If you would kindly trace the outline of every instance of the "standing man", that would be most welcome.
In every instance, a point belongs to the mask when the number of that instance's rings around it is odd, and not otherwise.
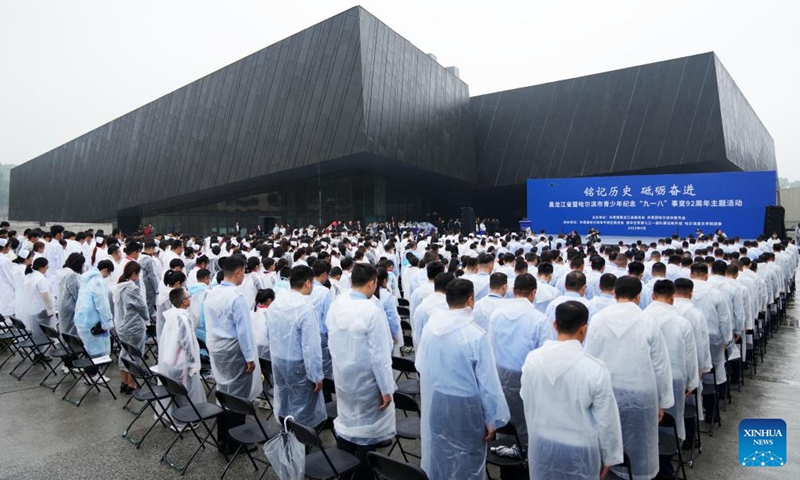
[[[203,307],[206,321],[206,336],[213,374],[219,391],[253,401],[261,391],[261,373],[257,358],[256,344],[253,333],[250,314],[247,303],[237,288],[244,281],[246,261],[241,255],[232,255],[219,264],[223,272],[223,281],[208,293]],[[218,440],[220,450],[225,453],[234,453],[239,447],[239,443],[228,436],[228,429],[245,423],[246,416],[226,411],[218,422]]]
[[[467,280],[456,279],[446,287],[446,298],[449,310],[435,313],[424,330],[415,363],[421,379],[421,449],[422,453],[421,466],[431,480],[483,480],[485,473],[486,443],[492,439],[497,427],[507,424],[510,415],[497,372],[488,334],[473,323],[471,312],[475,300],[473,283]]]
[[[610,467],[623,462],[623,445],[619,412],[612,387],[610,371],[602,362],[585,352],[581,345],[586,336],[589,313],[585,305],[575,301],[567,301],[556,308],[555,327],[558,333],[557,341],[549,340],[541,347],[528,355],[522,368],[521,387],[520,394],[524,403],[526,421],[530,428],[528,453],[531,478],[547,480],[573,479],[594,480],[605,477]]]
[[[662,418],[664,410],[674,405],[670,362],[666,344],[657,323],[639,308],[642,285],[638,277],[624,276],[617,280],[615,288],[616,304],[608,307],[593,317],[585,341],[585,351],[604,362],[610,371],[612,385],[620,413],[623,441],[626,452],[630,455],[634,480],[650,480],[659,472],[658,425]],[[624,476],[626,472],[621,470],[615,474]]]
[[[306,265],[299,265],[291,269],[289,283],[290,289],[281,291],[267,310],[267,333],[272,359],[276,416],[281,419],[290,415],[299,423],[313,428],[326,420],[327,415],[321,391],[323,376],[322,355],[319,319],[309,298],[313,288],[314,271]]]
[[[52,295],[57,301],[58,281],[58,276],[56,272],[62,268],[66,257],[64,248],[60,243],[64,236],[64,227],[60,225],[53,225],[50,229],[52,238],[46,246],[45,255],[48,261],[49,268],[46,275],[51,286]]]
[[[377,287],[378,271],[370,264],[358,264],[353,267],[351,279],[353,288],[348,294],[340,296],[332,305],[327,316],[330,353],[333,360],[333,368],[336,379],[336,392],[338,415],[333,423],[338,447],[357,456],[363,462],[353,477],[357,480],[369,480],[373,478],[366,457],[367,453],[375,450],[379,444],[394,438],[396,422],[392,399],[396,386],[393,378],[390,343],[386,341],[390,333],[384,312],[370,300]]]

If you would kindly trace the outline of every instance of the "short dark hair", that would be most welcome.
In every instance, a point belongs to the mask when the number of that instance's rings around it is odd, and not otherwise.
[[[661,262],[657,262],[653,264],[651,269],[652,273],[659,273],[666,274],[667,269],[665,264]]]
[[[691,274],[695,275],[699,274],[703,275],[707,275],[708,273],[708,266],[704,263],[697,262],[693,264],[692,264],[690,268],[690,270]]]
[[[48,264],[48,260],[44,257],[39,257],[34,260],[32,265],[32,269],[34,270],[38,270],[47,266]]]
[[[581,254],[575,254],[570,260],[570,269],[575,270],[584,266],[584,260],[582,256],[579,255]]]
[[[538,275],[543,276],[552,275],[554,270],[553,265],[550,263],[540,263],[537,268],[537,271]]]
[[[645,271],[645,267],[643,263],[638,261],[633,261],[628,264],[628,271],[630,275],[634,275],[636,276],[643,275],[644,271]]]
[[[536,290],[537,288],[537,282],[533,275],[529,274],[524,274],[516,277],[514,283],[514,293],[516,294],[527,295]]]
[[[633,300],[642,292],[642,282],[636,277],[627,275],[618,278],[615,284],[615,297],[628,300]]]
[[[446,271],[445,267],[443,263],[437,260],[429,263],[426,265],[427,277],[430,280],[434,280],[437,275]]]
[[[582,303],[575,301],[568,301],[558,305],[555,310],[556,328],[558,332],[567,335],[576,333],[580,328],[588,323],[589,313],[588,308]]]
[[[455,280],[455,276],[451,273],[444,272],[437,275],[434,280],[434,290],[437,292],[446,292],[446,288],[449,283]]]
[[[231,274],[240,269],[245,269],[246,265],[246,260],[244,256],[236,254],[233,254],[232,256],[220,258],[218,261],[218,264],[222,271],[227,274]]]
[[[483,253],[478,256],[478,263],[479,265],[483,265],[493,263],[495,259],[492,255],[487,253]]]
[[[185,298],[186,294],[185,290],[182,288],[175,288],[170,291],[169,296],[169,301],[174,307],[179,308]]]
[[[104,270],[108,270],[109,273],[111,273],[115,270],[114,264],[111,260],[105,259],[107,260],[101,260],[97,265],[97,269],[100,271]]]
[[[711,270],[713,274],[718,275],[725,275],[727,270],[727,263],[721,260],[715,260],[711,265]]]
[[[196,278],[198,281],[202,281],[211,276],[211,271],[205,268],[202,268],[197,271]]]
[[[674,296],[676,289],[675,284],[670,280],[666,279],[656,281],[653,287],[653,294],[659,296]]]
[[[299,265],[292,268],[290,272],[289,282],[292,289],[298,289],[302,288],[307,281],[313,280],[314,276],[313,270],[309,267],[305,265]]]
[[[496,272],[490,275],[489,284],[490,289],[496,289],[500,288],[508,283],[508,278],[506,274],[501,272]]]
[[[133,241],[127,243],[124,248],[124,253],[128,254],[129,256],[131,253],[140,252],[141,250],[141,245],[137,242]]]
[[[312,268],[314,272],[315,278],[324,274],[329,274],[331,270],[331,265],[328,261],[324,260],[318,260],[314,262]]]
[[[377,279],[378,275],[377,269],[370,264],[362,263],[356,263],[353,267],[351,275],[351,283],[353,287],[362,287],[371,281]]]
[[[592,270],[594,270],[599,271],[603,269],[605,265],[605,260],[602,256],[596,255],[595,256],[591,258],[590,262]]]
[[[76,252],[69,255],[66,260],[64,264],[64,268],[70,269],[79,274],[81,274],[86,260],[83,254]]]
[[[474,287],[471,281],[463,279],[455,279],[447,285],[445,290],[446,298],[449,307],[454,308],[461,308],[465,306],[469,298],[474,296]]]
[[[613,291],[615,288],[617,278],[616,275],[609,273],[601,275],[599,282],[599,287],[601,291]]]
[[[565,286],[566,290],[573,291],[578,291],[586,285],[586,279],[585,275],[581,272],[577,271],[572,271],[567,274],[565,278]]]
[[[676,293],[683,294],[687,294],[693,291],[694,282],[692,280],[685,278],[679,278],[674,281]]]

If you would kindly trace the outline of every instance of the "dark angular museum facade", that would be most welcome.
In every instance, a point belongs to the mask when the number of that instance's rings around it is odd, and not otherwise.
[[[150,222],[158,229],[200,233],[231,231],[237,222],[243,227],[287,222],[293,225],[326,224],[334,220],[428,220],[457,214],[459,206],[474,205],[478,216],[498,217],[509,227],[525,215],[525,183],[528,178],[729,171],[776,170],[774,142],[714,52],[470,98],[467,84],[361,7],[355,7],[210,74],[11,170],[10,217],[16,220],[118,223],[125,231]]]

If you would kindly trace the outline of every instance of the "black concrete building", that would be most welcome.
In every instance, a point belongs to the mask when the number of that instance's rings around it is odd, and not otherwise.
[[[470,98],[468,84],[362,8],[354,7],[206,76],[11,170],[10,217],[16,220],[115,222],[128,231],[145,222],[158,228],[200,233],[231,230],[236,223],[249,228],[287,222],[293,225],[326,224],[334,220],[428,220],[457,214],[459,206],[474,205],[478,216],[498,217],[509,226],[525,215],[525,181],[529,178],[776,169],[774,142],[715,54],[709,53]]]

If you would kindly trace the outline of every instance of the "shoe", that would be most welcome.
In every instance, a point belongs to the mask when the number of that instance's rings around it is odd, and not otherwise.
[[[61,369],[62,373],[66,374],[70,373],[70,367],[69,369],[66,365],[62,365]]]
[[[46,355],[38,355],[34,357],[33,361],[34,363],[39,362],[48,362],[48,363],[52,361],[52,358]]]
[[[261,400],[259,403],[258,408],[261,409],[267,410],[271,410],[271,407],[269,403],[265,400]]]
[[[121,383],[119,391],[119,393],[126,394],[127,394],[131,393],[131,389],[127,384],[123,383]]]

